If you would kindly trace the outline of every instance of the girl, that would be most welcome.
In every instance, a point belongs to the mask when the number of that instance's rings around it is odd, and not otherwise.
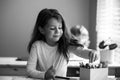
[[[65,31],[66,31],[66,26],[63,18],[59,12],[55,9],[43,9],[39,14],[33,31],[32,38],[28,46],[28,50],[30,54],[29,57],[27,65],[27,71],[29,76],[33,78],[39,78],[48,80],[49,79],[55,79],[55,76],[61,76],[65,77],[66,75],[67,69],[67,65],[69,58],[69,53],[71,52],[79,56],[81,56],[85,58],[92,60],[90,61],[95,61],[97,58],[97,54],[92,50],[85,50],[81,48],[77,48],[77,46],[73,45],[69,45],[69,40],[67,39]]]

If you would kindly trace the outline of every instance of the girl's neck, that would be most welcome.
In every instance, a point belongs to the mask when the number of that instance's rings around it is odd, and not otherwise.
[[[54,42],[47,42],[46,40],[46,44],[48,44],[48,45],[53,47],[57,45],[57,41],[56,43]]]

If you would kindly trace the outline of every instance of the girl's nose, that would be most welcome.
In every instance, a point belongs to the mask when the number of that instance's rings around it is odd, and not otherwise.
[[[58,33],[59,31],[58,27],[57,29],[56,27],[55,33]]]

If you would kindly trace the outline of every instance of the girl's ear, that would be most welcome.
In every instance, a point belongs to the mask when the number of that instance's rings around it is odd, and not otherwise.
[[[44,34],[44,29],[40,27],[38,28],[41,34]]]

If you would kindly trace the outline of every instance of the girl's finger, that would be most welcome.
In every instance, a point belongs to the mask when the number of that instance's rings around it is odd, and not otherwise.
[[[53,69],[53,65],[48,69],[51,70]]]
[[[94,51],[95,58],[94,56],[94,61],[98,60],[100,57],[100,56],[98,51],[96,51],[95,53]]]
[[[52,79],[55,80],[55,76],[54,75]]]
[[[93,53],[92,63],[93,62],[96,60],[96,54]]]
[[[96,53],[94,60],[95,62],[98,58],[97,55]]]
[[[90,56],[90,63],[94,62],[96,60],[97,56],[94,51],[91,51],[90,54],[89,58]]]
[[[48,69],[51,70],[55,75],[56,70],[54,69],[53,65]]]
[[[94,60],[95,55],[91,52],[91,64]]]
[[[89,63],[93,62],[92,61],[92,56],[93,58],[92,53],[90,50],[89,55]]]

